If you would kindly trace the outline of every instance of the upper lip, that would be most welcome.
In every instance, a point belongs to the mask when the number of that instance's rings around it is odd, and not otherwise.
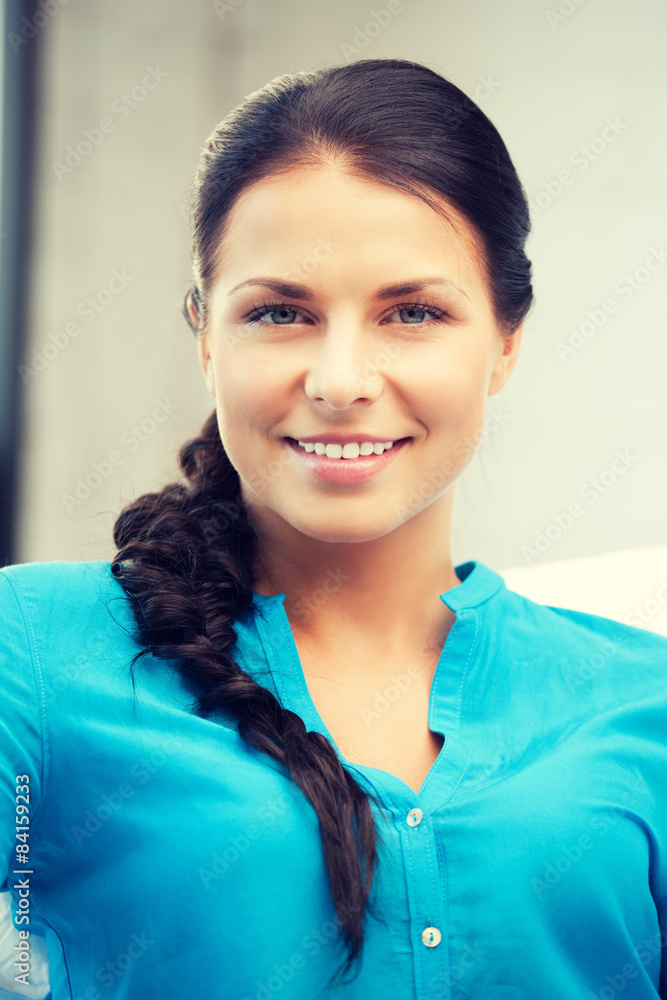
[[[402,440],[400,436],[394,437],[378,435],[373,433],[361,432],[362,433],[350,434],[322,433],[314,436],[300,436],[294,440],[306,443],[336,443],[343,444],[353,442],[364,442],[366,441],[384,443],[385,442]]]

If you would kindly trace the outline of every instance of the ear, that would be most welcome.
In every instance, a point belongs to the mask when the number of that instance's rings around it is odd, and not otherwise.
[[[197,346],[200,364],[202,369],[208,390],[215,399],[215,384],[213,363],[209,349],[209,340],[207,332],[202,332],[197,337]]]
[[[523,329],[523,321],[513,334],[501,334],[502,342],[493,367],[489,384],[488,395],[493,395],[500,391],[507,381],[517,362]]]

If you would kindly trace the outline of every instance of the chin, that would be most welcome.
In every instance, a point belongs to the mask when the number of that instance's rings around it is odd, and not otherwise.
[[[384,523],[378,521],[377,512],[372,512],[367,523],[358,518],[352,523],[346,524],[341,522],[340,518],[334,517],[327,523],[316,523],[305,521],[301,518],[289,521],[293,527],[302,534],[319,541],[330,543],[358,543],[369,542],[381,537],[392,531],[398,524],[393,520],[388,520]]]

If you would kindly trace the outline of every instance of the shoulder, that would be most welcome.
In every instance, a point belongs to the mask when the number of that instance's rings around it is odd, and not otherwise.
[[[108,699],[120,694],[124,698],[128,666],[142,648],[137,639],[136,622],[128,596],[110,569],[110,561],[80,562],[62,562],[13,564],[0,570],[0,699],[16,688],[16,703],[22,690],[27,706],[38,700],[40,711],[47,712],[45,725],[51,730],[65,718],[91,711],[92,699]]]
[[[611,618],[565,607],[542,604],[507,589],[498,605],[499,614],[496,619],[495,645],[504,651],[508,666],[518,667],[537,683],[548,677],[551,683],[579,698],[593,698],[597,704],[629,704],[647,699],[657,706],[662,714],[667,706],[667,637]]]
[[[0,579],[4,579],[24,592],[34,591],[44,595],[55,588],[64,588],[77,590],[90,585],[93,580],[102,581],[110,573],[110,561],[66,561],[14,563],[0,568]]]
[[[82,604],[99,600],[105,596],[117,596],[120,588],[110,569],[110,561],[68,561],[34,562],[11,564],[0,569],[0,599],[3,609],[13,599],[21,603],[26,602],[31,604],[38,600],[41,609],[67,607],[69,614],[75,613]]]
[[[667,636],[667,546],[651,546],[613,550],[598,554],[539,564],[535,563],[508,568],[500,573],[507,590],[507,601],[528,619],[534,628],[546,629],[549,636],[573,647],[614,642],[622,659],[652,660],[662,666],[666,666]]]
[[[667,636],[612,618],[572,608],[540,603],[509,589],[503,591],[505,610],[511,609],[514,615],[524,621],[528,632],[539,631],[552,638],[556,638],[574,647],[582,645],[598,644],[604,639],[615,642],[618,646],[629,650],[653,652],[659,656],[667,657]]]
[[[99,635],[108,629],[112,620],[128,622],[127,595],[111,572],[109,560],[94,561],[68,561],[34,562],[8,565],[0,569],[0,618],[5,628],[5,634],[17,644],[20,635],[31,647],[44,643],[52,644],[54,640],[76,644],[83,642],[92,632]]]

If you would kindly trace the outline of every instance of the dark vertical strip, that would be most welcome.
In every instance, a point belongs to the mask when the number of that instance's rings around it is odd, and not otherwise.
[[[48,3],[39,3],[35,0],[4,0],[2,32],[3,56],[1,146],[2,170],[0,200],[0,551],[2,566],[18,560],[17,538],[19,518],[17,495],[23,446],[24,383],[18,369],[27,354],[27,326],[30,273],[30,240],[32,217],[38,56],[42,31],[48,30]]]

